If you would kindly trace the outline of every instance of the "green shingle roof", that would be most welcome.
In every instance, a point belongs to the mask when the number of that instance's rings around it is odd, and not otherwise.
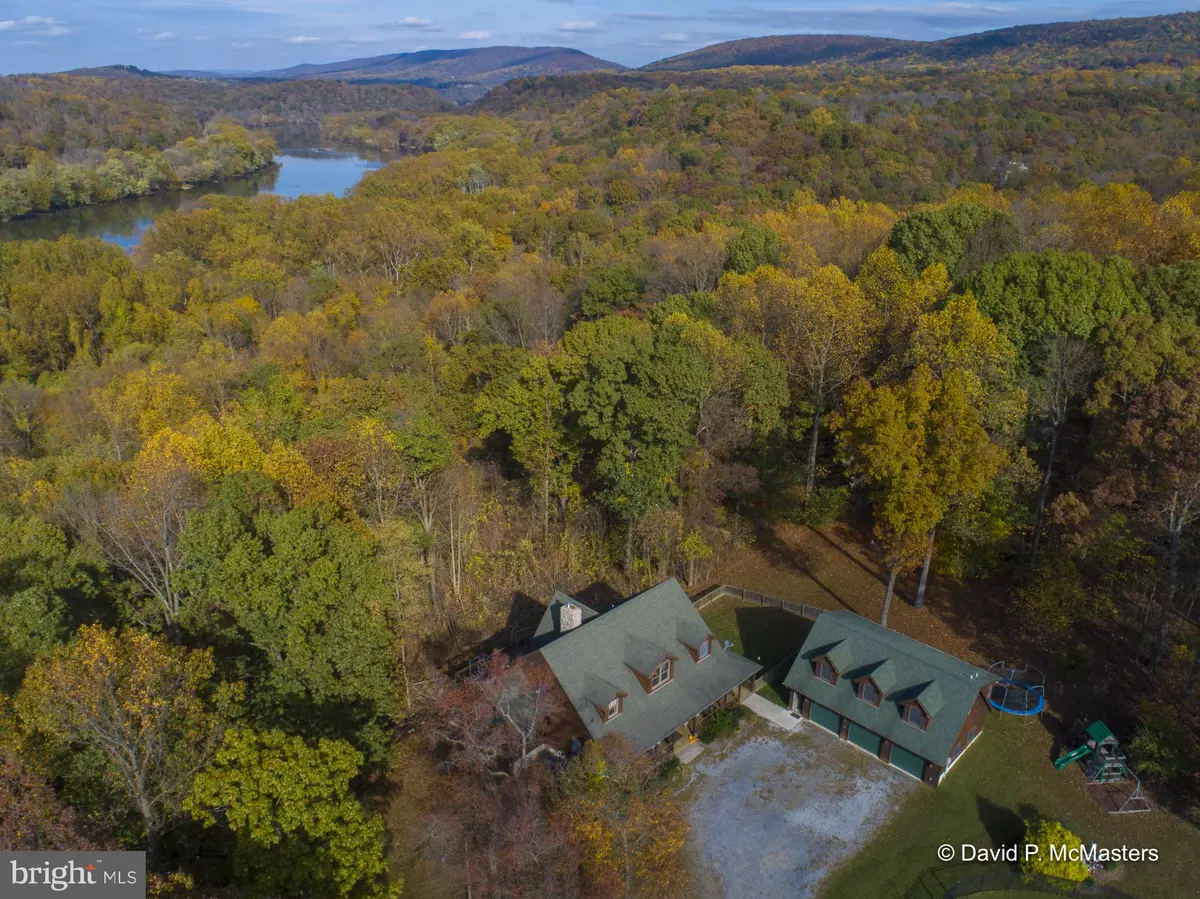
[[[875,665],[867,672],[878,688],[885,694],[889,693],[896,685],[896,667],[888,658]]]
[[[583,625],[553,637],[539,650],[593,739],[615,732],[626,736],[635,752],[646,751],[760,670],[760,665],[714,643],[708,657],[697,662],[687,650],[689,640],[708,637],[709,629],[676,579],[667,580],[599,615],[586,616]],[[634,671],[647,674],[667,655],[675,658],[673,680],[648,695]],[[605,724],[595,706],[604,706],[619,692],[626,694],[621,714]]]
[[[841,640],[831,646],[826,650],[825,654],[839,674],[844,675],[850,668],[854,661],[853,650],[846,640]]]
[[[847,611],[820,613],[783,684],[929,761],[945,765],[964,722],[980,692],[997,678],[984,670]],[[816,677],[812,669],[812,659],[829,654],[834,647],[840,655],[853,659],[834,686]],[[932,717],[927,730],[921,730],[901,720],[901,703],[917,699]],[[884,694],[878,709],[859,699],[853,681],[870,674]]]

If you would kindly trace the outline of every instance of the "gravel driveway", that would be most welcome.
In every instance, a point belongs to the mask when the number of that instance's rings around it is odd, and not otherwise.
[[[734,899],[814,897],[823,877],[858,850],[904,798],[921,786],[914,779],[871,758],[809,722],[790,735],[759,722],[749,723],[724,750],[714,746],[692,764],[694,779],[687,792],[694,796],[689,809],[691,854],[696,872],[697,893],[708,899]]]

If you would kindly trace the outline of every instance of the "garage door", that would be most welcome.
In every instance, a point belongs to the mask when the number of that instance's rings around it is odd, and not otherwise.
[[[815,723],[837,734],[840,728],[840,716],[835,712],[827,708],[812,702],[810,712],[810,719]]]
[[[881,738],[869,730],[850,721],[848,729],[848,739],[855,744],[874,755],[878,755],[881,748]]]
[[[924,759],[896,745],[892,745],[889,763],[920,779],[924,778],[925,763]]]

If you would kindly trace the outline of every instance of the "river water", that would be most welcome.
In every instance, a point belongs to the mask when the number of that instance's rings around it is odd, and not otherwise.
[[[94,236],[129,250],[137,246],[156,217],[164,212],[194,209],[202,197],[214,194],[247,197],[263,194],[272,194],[291,199],[302,195],[330,193],[342,197],[366,172],[385,166],[386,160],[382,154],[345,146],[321,146],[317,135],[310,131],[275,133],[280,150],[273,167],[245,177],[203,185],[187,191],[174,191],[100,205],[81,207],[0,223],[0,241],[15,240],[55,239],[68,234],[79,237]]]

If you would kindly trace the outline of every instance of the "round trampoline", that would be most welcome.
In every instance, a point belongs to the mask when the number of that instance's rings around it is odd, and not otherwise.
[[[1019,716],[1030,716],[1039,714],[1044,709],[1044,676],[1040,670],[1030,665],[1020,668],[1009,666],[1004,662],[997,662],[988,669],[997,679],[988,692],[987,700],[990,706],[998,711]]]

